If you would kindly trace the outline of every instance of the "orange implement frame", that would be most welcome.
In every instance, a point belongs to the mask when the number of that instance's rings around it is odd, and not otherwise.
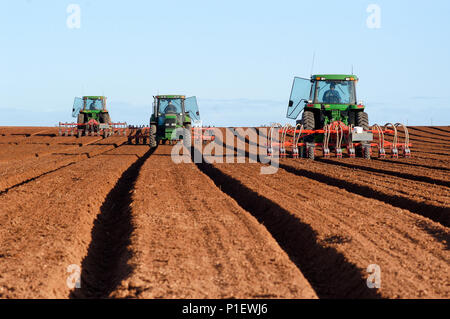
[[[325,158],[331,157],[331,149],[335,152],[337,158],[342,158],[343,154],[342,150],[346,148],[348,157],[355,157],[357,149],[361,150],[361,154],[366,158],[370,158],[373,148],[378,149],[378,158],[386,158],[386,149],[390,150],[391,158],[398,158],[399,154],[404,157],[410,157],[411,155],[408,128],[400,123],[393,124],[388,122],[384,127],[375,124],[368,130],[364,130],[352,126],[348,126],[341,122],[333,122],[322,129],[316,130],[304,130],[303,125],[299,124],[295,127],[288,125],[282,126],[276,123],[270,128],[267,140],[267,152],[269,156],[273,155],[275,149],[279,150],[279,157],[286,157],[290,156],[296,158],[303,154],[304,147],[309,152],[314,152],[316,147],[320,147]],[[358,134],[367,136],[365,141],[354,141],[353,136]],[[402,128],[404,135],[403,142],[399,141],[399,132]],[[321,142],[315,142],[315,136],[322,135]],[[376,139],[366,139],[373,136]]]
[[[200,127],[196,127],[192,128],[192,135],[194,140],[197,141],[202,141],[203,143],[210,142],[215,140],[214,129],[212,128],[206,127],[208,128]]]
[[[128,144],[135,144],[146,144],[150,137],[150,126],[140,125],[142,126],[128,126]],[[191,128],[191,138],[197,141],[201,141],[204,143],[216,140],[215,139],[214,133],[212,128],[193,127],[195,128]]]
[[[65,123],[59,122],[59,131],[58,129],[59,136],[76,136],[80,137],[84,135],[87,136],[101,136],[108,137],[114,135],[121,135],[126,136],[127,132],[127,123],[108,123],[110,124],[103,123],[99,123],[95,120],[91,120],[87,123]]]

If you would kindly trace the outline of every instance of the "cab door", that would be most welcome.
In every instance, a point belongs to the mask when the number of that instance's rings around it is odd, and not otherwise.
[[[84,101],[83,100],[82,98],[75,97],[73,107],[72,113],[72,117],[77,117],[80,111],[81,109],[82,111]]]
[[[200,117],[199,110],[196,98],[197,97],[193,96],[185,99],[185,113],[189,114],[189,118],[190,117],[192,122],[198,122],[200,121]]]
[[[301,78],[299,77],[295,77],[293,83],[289,102],[287,112],[287,118],[295,120],[304,108],[306,102],[310,99],[312,90],[312,84],[310,79]]]

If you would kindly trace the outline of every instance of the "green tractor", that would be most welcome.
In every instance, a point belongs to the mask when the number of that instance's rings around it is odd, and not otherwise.
[[[195,96],[187,98],[183,95],[160,95],[154,96],[153,111],[150,121],[150,134],[149,141],[151,147],[155,147],[160,143],[165,144],[168,142],[173,143],[183,138],[182,134],[173,133],[178,129],[183,128],[190,131],[192,126],[192,121],[199,121],[200,117],[197,102]]]
[[[109,113],[106,108],[106,97],[102,96],[83,96],[82,98],[76,97],[74,101],[72,112],[72,117],[77,118],[77,123],[59,123],[59,135],[71,136],[76,135],[80,137],[83,135],[101,135],[107,137],[117,133],[125,135],[126,133],[126,123],[112,123]]]
[[[302,118],[296,122],[303,124],[305,130],[318,130],[331,123],[337,121],[343,122],[346,125],[352,125],[356,127],[361,127],[365,130],[369,130],[369,122],[368,115],[362,102],[358,103],[356,95],[356,85],[358,78],[354,75],[314,75],[309,79],[295,77],[292,88],[288,107],[287,118],[296,120],[301,111],[303,111]]]
[[[106,97],[102,96],[84,96],[81,98],[75,98],[72,114],[73,117],[77,117],[77,124],[86,124],[94,121],[100,124],[106,124],[111,123],[111,119],[109,113],[106,108]]]

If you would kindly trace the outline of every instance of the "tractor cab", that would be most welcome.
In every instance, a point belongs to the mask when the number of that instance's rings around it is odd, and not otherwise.
[[[355,81],[339,80],[316,80],[313,85],[313,103],[315,104],[354,105],[356,104]]]
[[[356,85],[358,78],[354,75],[329,75],[314,75],[309,79],[295,77],[292,88],[287,113],[287,118],[292,119],[296,119],[303,110],[302,123],[309,129],[321,129],[326,125],[339,120],[347,125],[361,126],[368,129],[368,120],[367,113],[364,112],[364,105],[357,102],[356,91]]]
[[[101,111],[105,109],[105,99],[98,99],[86,98],[86,108],[83,110],[96,111]]]
[[[184,104],[184,97],[180,96],[181,97],[175,96],[163,96],[159,97],[156,97],[155,101],[158,115],[157,120],[158,118],[158,125],[164,125],[165,123],[170,124],[167,126],[176,126],[176,124],[180,124],[182,121],[184,113],[185,115]]]

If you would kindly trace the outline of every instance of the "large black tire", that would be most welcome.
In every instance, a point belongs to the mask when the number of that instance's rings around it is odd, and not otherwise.
[[[302,118],[302,123],[304,127],[305,130],[314,130],[315,128],[315,119],[314,112],[309,110],[305,110],[303,113]]]
[[[364,145],[363,148],[363,155],[364,159],[370,160],[371,158],[371,146],[369,145]]]
[[[370,160],[371,158],[371,145],[369,144],[364,144],[357,147],[356,146],[355,153],[356,157],[362,158]]]
[[[356,112],[352,110],[349,110],[348,115],[348,124],[351,125],[355,126],[356,122]]]
[[[303,114],[302,115],[302,122],[304,130],[315,130],[316,126],[315,115],[313,111],[309,110],[304,110]],[[314,141],[314,136],[312,135],[310,135],[304,138],[304,140],[305,142],[309,143]]]
[[[100,123],[107,123],[107,124],[111,123],[111,121],[109,113],[105,112],[107,113],[101,113],[99,117]]]
[[[189,147],[190,147],[192,143],[191,142],[191,125],[192,124],[189,123],[185,124],[185,128],[187,131],[187,135],[185,136],[186,138],[187,139],[183,140],[184,146]]]
[[[307,146],[307,155],[308,159],[313,160],[315,159],[315,147],[313,146]]]
[[[84,115],[83,113],[79,113],[77,118],[77,122],[78,124],[82,124],[85,123],[84,120]]]
[[[355,126],[361,127],[366,130],[370,129],[369,128],[369,123],[368,114],[365,112],[361,111],[361,112],[356,113],[356,121]]]
[[[150,147],[155,147],[157,146],[157,142],[156,137],[157,128],[155,124],[151,124],[150,126],[150,130],[149,143]]]
[[[306,148],[305,146],[301,146],[299,149],[299,157],[301,158],[305,158],[306,156]]]

